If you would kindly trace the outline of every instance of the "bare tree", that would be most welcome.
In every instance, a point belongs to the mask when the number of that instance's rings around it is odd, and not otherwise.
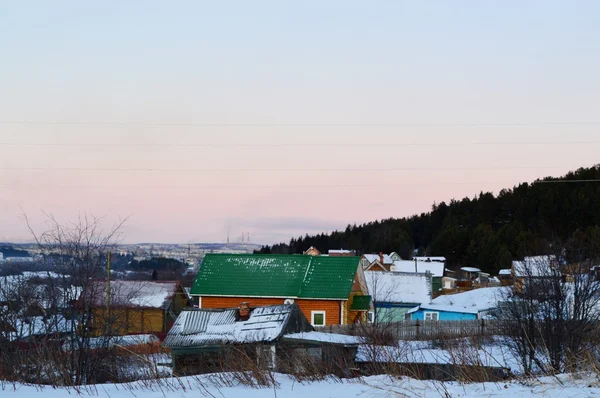
[[[594,262],[587,251],[575,239],[566,244],[571,247],[571,254],[567,257],[564,250],[554,255],[531,257],[513,264],[516,282],[512,290],[504,296],[498,312],[500,319],[504,321],[504,333],[508,339],[509,346],[520,359],[526,373],[531,374],[536,368],[545,373],[551,373],[576,370],[586,354],[586,349],[596,344],[597,330],[600,319],[600,284],[591,277],[590,269]]]
[[[97,355],[99,346],[92,346],[90,337],[93,324],[93,307],[92,298],[98,294],[99,284],[94,282],[100,279],[105,279],[107,272],[107,253],[113,249],[118,242],[125,220],[120,220],[107,229],[103,227],[102,219],[88,214],[79,215],[75,222],[61,223],[51,215],[47,215],[47,229],[40,233],[35,232],[27,216],[24,215],[25,221],[48,268],[54,270],[52,289],[59,294],[47,297],[49,309],[54,312],[62,312],[66,317],[65,331],[72,337],[67,340],[65,349],[66,353],[64,383],[83,384],[89,382],[96,374],[102,360],[101,355]],[[110,331],[117,324],[116,319],[107,316],[104,320],[106,324],[106,334],[111,335]],[[110,342],[106,339],[105,345],[109,346]]]

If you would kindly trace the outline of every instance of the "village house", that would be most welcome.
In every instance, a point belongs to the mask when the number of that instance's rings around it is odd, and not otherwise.
[[[188,294],[178,281],[128,281],[118,280],[110,282],[109,296],[107,298],[107,290],[106,281],[97,281],[90,286],[87,291],[83,292],[77,304],[81,308],[88,306],[92,312],[92,328],[86,332],[93,336],[103,335],[109,328],[109,333],[115,335],[150,334],[164,335],[168,331],[183,308],[191,305]]]
[[[498,302],[502,301],[508,291],[506,287],[487,287],[454,294],[440,296],[432,300],[431,303],[425,303],[406,312],[406,319],[415,320],[450,321],[459,320],[469,320],[482,319],[488,317],[498,306]]]
[[[172,361],[175,374],[182,375],[209,373],[245,369],[257,366],[262,369],[267,369],[279,372],[291,372],[301,370],[302,366],[312,364],[327,365],[332,373],[341,376],[348,376],[360,341],[356,337],[314,332],[312,327],[300,309],[296,304],[282,304],[252,308],[246,303],[240,303],[240,307],[224,309],[187,309],[182,312],[165,339],[163,346],[172,349]]]
[[[513,261],[511,269],[516,291],[521,291],[526,283],[535,283],[540,280],[555,277],[561,274],[558,261],[554,255],[542,255],[540,256],[525,257],[522,261]]]
[[[306,250],[303,254],[305,255],[316,256],[320,256],[321,254],[321,253],[318,249],[313,246],[310,247],[310,248]]]
[[[365,277],[369,291],[373,299],[374,313],[373,320],[377,322],[391,322],[404,320],[406,312],[411,309],[424,303],[429,303],[432,298],[432,276],[428,273],[407,273],[387,272],[365,271]]]
[[[390,271],[394,261],[390,255],[381,253],[377,254],[365,254],[361,256],[361,264],[362,268],[366,271]]]
[[[236,307],[241,302],[248,302],[253,306],[260,306],[290,303],[296,303],[313,326],[348,324],[366,321],[367,313],[370,307],[370,301],[358,257],[339,256],[271,255],[207,254],[191,291],[194,305],[202,309]]]
[[[442,279],[445,274],[445,263],[438,261],[420,261],[418,257],[412,260],[406,260],[394,261],[390,269],[392,272],[415,273],[430,273],[432,276],[432,290],[434,293],[442,290],[443,286]]]

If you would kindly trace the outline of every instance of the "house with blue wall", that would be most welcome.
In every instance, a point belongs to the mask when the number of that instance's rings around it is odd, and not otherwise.
[[[409,273],[377,271],[364,271],[365,279],[369,293],[372,297],[373,308],[372,315],[372,321],[381,322],[392,322],[404,320],[407,311],[424,303],[428,303],[431,301],[432,287],[432,275],[428,273]]]
[[[440,296],[428,303],[424,303],[406,312],[405,319],[416,320],[434,320],[438,321],[469,320],[482,319],[487,317],[498,307],[498,302],[503,300],[508,291],[506,287],[490,287],[488,288],[482,288],[460,293]]]

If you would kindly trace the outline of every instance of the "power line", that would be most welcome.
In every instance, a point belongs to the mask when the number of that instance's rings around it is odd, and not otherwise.
[[[31,121],[9,120],[0,120],[0,124],[27,125],[91,125],[114,126],[133,126],[152,127],[156,126],[179,127],[274,127],[278,128],[287,127],[296,127],[300,128],[309,127],[356,127],[360,128],[369,127],[511,127],[534,126],[591,126],[600,125],[600,122],[553,122],[549,121],[535,122],[484,123],[200,123],[148,122],[116,121]]]
[[[306,148],[325,147],[329,148],[342,147],[355,147],[359,148],[380,147],[444,147],[477,146],[515,145],[587,145],[600,144],[600,140],[590,140],[588,141],[535,141],[521,142],[517,141],[507,142],[474,142],[452,143],[344,143],[325,143],[321,144],[307,143],[284,143],[280,144],[274,143],[176,143],[77,143],[29,143],[7,142],[0,142],[0,146],[39,147],[140,147],[173,148],[287,148]]]
[[[109,187],[113,188],[148,189],[180,189],[187,188],[218,189],[262,189],[277,188],[281,189],[292,188],[322,188],[326,189],[335,188],[381,188],[392,187],[415,186],[465,185],[485,185],[489,186],[494,185],[502,185],[513,184],[518,185],[526,182],[516,182],[500,181],[492,182],[488,181],[468,182],[463,181],[457,182],[439,181],[441,182],[417,183],[374,184],[323,184],[291,185],[195,185],[161,186],[103,185],[101,186],[95,185],[36,185],[30,187],[47,189],[49,188],[72,189],[97,188],[105,188]],[[529,185],[540,184],[563,183],[593,183],[600,182],[600,179],[590,179],[586,180],[566,180],[538,181],[530,182]],[[0,188],[10,188],[14,189],[18,187],[8,185],[0,185]],[[19,187],[25,186],[23,184]]]
[[[495,170],[530,169],[557,169],[566,167],[568,166],[510,166],[488,167],[408,167],[386,168],[280,168],[257,168],[253,169],[245,168],[155,168],[151,167],[147,168],[113,168],[91,167],[10,167],[0,167],[0,170],[42,171],[108,171],[131,172],[235,172],[373,172],[396,171],[444,171]]]

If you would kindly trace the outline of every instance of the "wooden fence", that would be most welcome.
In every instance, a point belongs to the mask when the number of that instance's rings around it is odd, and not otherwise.
[[[377,328],[393,334],[397,340],[431,340],[447,338],[456,338],[476,336],[490,336],[503,334],[498,320],[472,320],[450,321],[436,321],[406,320],[397,322],[374,324],[376,325],[336,325],[317,328],[317,331],[329,333],[335,333],[349,335],[354,335],[369,334],[368,328]]]

